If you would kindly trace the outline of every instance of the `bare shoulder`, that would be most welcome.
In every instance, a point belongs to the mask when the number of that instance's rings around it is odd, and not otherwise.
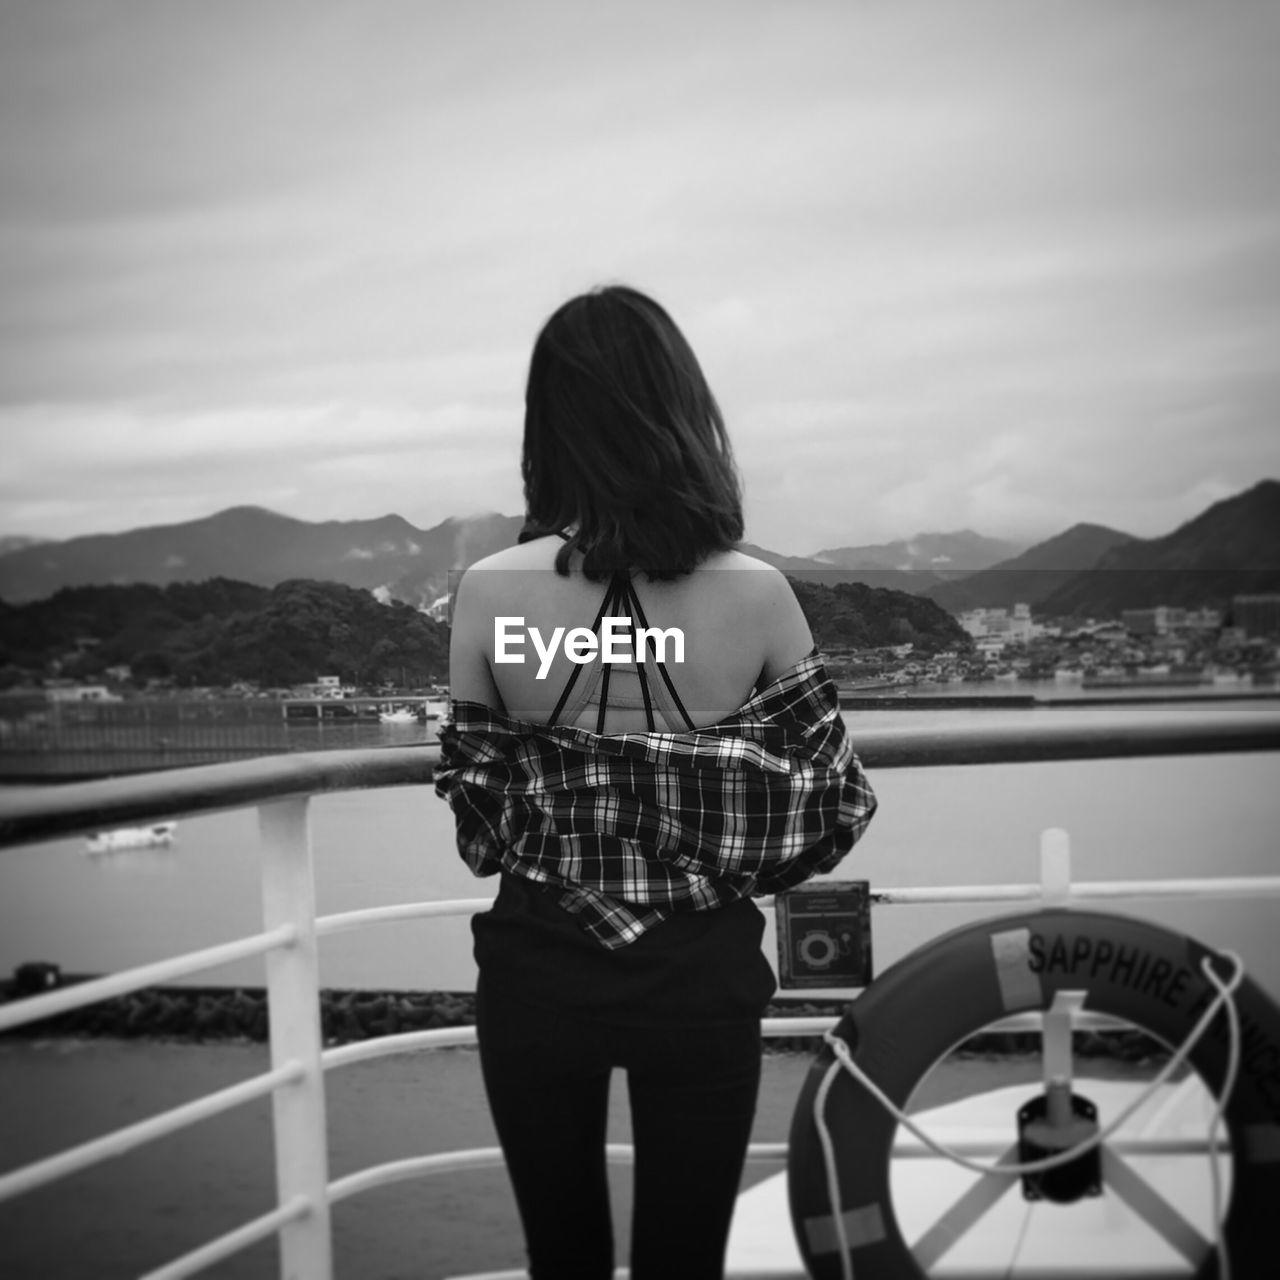
[[[714,553],[703,561],[703,567],[711,569],[744,570],[756,570],[781,576],[778,570],[763,560],[736,549],[732,549]]]
[[[453,588],[458,597],[470,604],[507,598],[519,594],[524,575],[532,571],[554,571],[554,557],[561,544],[559,538],[542,538],[500,550],[475,562],[458,575],[453,575]]]
[[[524,543],[504,548],[475,562],[465,570],[467,574],[494,571],[553,568],[556,553],[563,544],[561,539],[552,536],[534,539]]]
[[[771,680],[796,664],[813,649],[813,639],[810,628],[792,587],[783,572],[759,558],[735,550],[710,558],[703,567],[711,570],[724,569],[734,575],[721,581],[732,584],[732,593],[742,611],[750,613],[751,620],[749,629],[761,645],[764,679]]]
[[[699,569],[715,572],[726,571],[735,574],[730,584],[734,595],[754,606],[768,605],[777,606],[794,598],[794,592],[782,571],[763,560],[736,550],[731,550],[709,557]]]

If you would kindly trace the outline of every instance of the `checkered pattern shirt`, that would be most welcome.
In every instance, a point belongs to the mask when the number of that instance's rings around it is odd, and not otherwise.
[[[580,727],[539,725],[512,718],[476,702],[456,701],[440,732],[441,760],[434,773],[435,789],[454,809],[460,853],[477,877],[505,872],[564,890],[559,901],[604,948],[621,948],[676,911],[713,909],[743,897],[773,894],[833,869],[860,838],[878,804],[850,742],[835,689],[816,650],[721,722],[691,731],[601,735]]]

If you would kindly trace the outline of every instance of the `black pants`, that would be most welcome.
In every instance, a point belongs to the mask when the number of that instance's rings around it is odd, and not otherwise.
[[[532,1280],[606,1280],[613,1275],[614,1246],[605,1157],[608,1094],[611,1068],[622,1067],[627,1073],[635,1155],[631,1256],[631,1280],[720,1280],[725,1249],[754,1116],[761,1071],[760,1021],[690,1028],[644,1029],[578,1019],[499,998],[480,980],[477,1001],[477,1028],[484,1083],[522,1220]]]

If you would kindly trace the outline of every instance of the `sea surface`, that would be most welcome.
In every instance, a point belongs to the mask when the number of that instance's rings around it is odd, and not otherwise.
[[[838,874],[884,887],[1036,881],[1041,831],[1063,827],[1070,835],[1074,879],[1083,880],[1280,874],[1280,753],[883,770],[868,769],[882,808]],[[79,836],[0,851],[0,975],[27,961],[52,961],[69,973],[100,973],[257,932],[261,926],[257,816],[252,808],[180,820],[173,847],[91,857]],[[310,805],[318,905],[321,914],[402,901],[492,897],[497,881],[473,877],[456,854],[451,814],[429,785],[317,797]],[[469,921],[457,918],[375,926],[323,940],[321,983],[334,988],[474,990]],[[1225,901],[1117,902],[1104,908],[1152,919],[1240,953],[1252,973],[1280,999],[1280,896]],[[1274,714],[1276,703],[1243,698],[1122,708],[1080,705],[1026,709],[849,711],[845,715],[853,733],[902,726],[1088,720],[1103,735],[1119,718],[1193,722],[1197,716]],[[947,928],[1016,908],[975,906],[878,907],[874,917],[874,958],[877,971]],[[262,961],[232,965],[189,979],[192,984],[262,985]],[[381,742],[421,741],[426,727],[363,726]],[[774,952],[771,917],[766,954]]]

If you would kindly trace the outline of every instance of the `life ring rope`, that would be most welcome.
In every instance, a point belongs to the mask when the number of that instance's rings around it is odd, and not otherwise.
[[[788,1195],[797,1246],[815,1280],[868,1280],[925,1280],[940,1259],[1020,1178],[1054,1180],[1024,1187],[1027,1198],[1060,1199],[1055,1191],[1078,1185],[1074,1198],[1102,1189],[1127,1207],[1130,1227],[1151,1230],[1188,1265],[1196,1280],[1254,1275],[1252,1257],[1266,1254],[1280,1193],[1280,1007],[1237,956],[1149,920],[1055,905],[960,926],[902,957],[863,989],[819,1048],[794,1109],[788,1149]],[[915,1127],[924,1117],[907,1117],[914,1090],[939,1061],[970,1037],[1014,1012],[1046,1014],[1043,1096],[1019,1106],[1017,1135],[982,1152],[957,1142],[954,1154]],[[1208,1095],[1196,1143],[1211,1159],[1207,1172],[1197,1165],[1204,1204],[1180,1209],[1165,1200],[1121,1157],[1116,1131],[1180,1071],[1201,1082]],[[1169,1055],[1152,1079],[1134,1083],[1099,1120],[1088,1098],[1072,1092],[1069,1030],[1073,1010],[1086,1006],[1095,1013],[1119,1019],[1160,1040]],[[980,1178],[920,1236],[918,1221],[908,1241],[903,1213],[919,1208],[895,1175],[894,1137],[911,1132],[911,1144]],[[1087,1122],[1078,1127],[1055,1122],[1061,1140],[1042,1142],[1028,1107],[1063,1112],[1063,1101]],[[973,1237],[970,1246],[1004,1246]]]
[[[1013,1177],[1044,1171],[1070,1163],[1110,1139],[1184,1064],[1221,1009],[1226,1009],[1229,1030],[1228,1063],[1223,1086],[1216,1101],[1208,1137],[1215,1247],[1221,1280],[1230,1280],[1230,1267],[1223,1234],[1222,1192],[1217,1157],[1218,1133],[1238,1074],[1241,1039],[1239,1016],[1233,995],[1246,975],[1243,961],[1232,951],[1217,952],[1234,967],[1226,980],[1215,973],[1207,955],[1201,962],[1202,971],[1217,993],[1191,1031],[1150,1083],[1103,1128],[1075,1147],[1035,1161],[1011,1164],[1002,1160],[989,1164],[961,1155],[936,1140],[895,1104],[854,1060],[847,1042],[832,1029],[822,1033],[834,1056],[814,1096],[814,1119],[823,1153],[832,1223],[838,1244],[844,1280],[854,1280],[849,1239],[841,1200],[834,1142],[825,1118],[826,1099],[837,1076],[846,1071],[901,1125],[939,1155],[973,1172]]]

